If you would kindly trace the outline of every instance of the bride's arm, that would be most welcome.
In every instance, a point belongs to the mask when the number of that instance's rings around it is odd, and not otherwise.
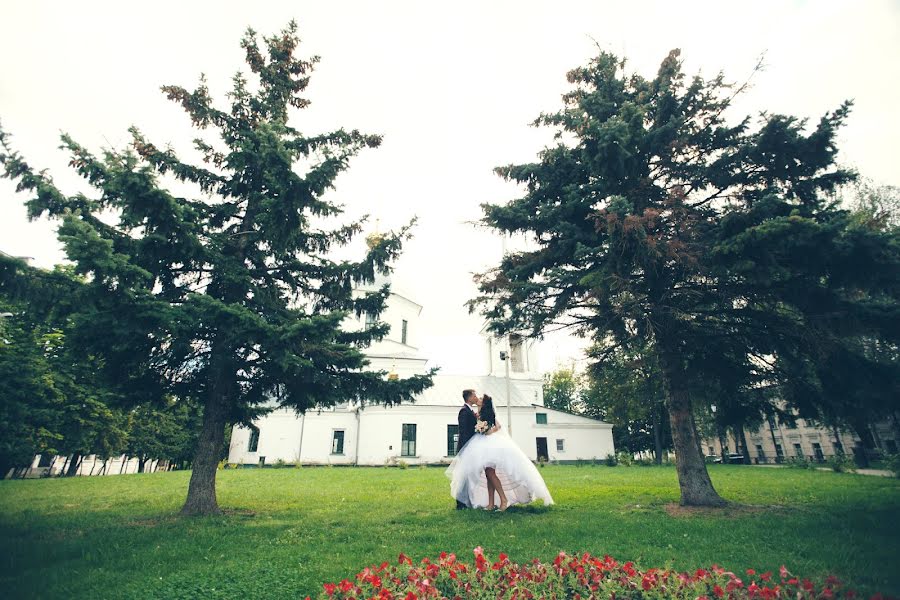
[[[487,434],[491,434],[496,432],[500,430],[501,428],[500,424],[499,423],[495,423],[495,424],[487,433]]]

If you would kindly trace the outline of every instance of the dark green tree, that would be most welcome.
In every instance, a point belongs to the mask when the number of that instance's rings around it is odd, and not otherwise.
[[[484,224],[502,232],[527,235],[532,248],[504,256],[499,266],[479,276],[481,294],[471,305],[481,307],[494,332],[529,331],[534,335],[565,326],[591,337],[600,348],[635,344],[654,353],[661,374],[676,455],[682,505],[722,505],[706,470],[694,422],[694,403],[707,401],[695,392],[703,383],[726,389],[790,383],[812,393],[790,393],[787,402],[811,412],[831,403],[814,384],[815,368],[839,346],[832,342],[848,334],[896,335],[897,315],[897,238],[853,227],[847,213],[834,202],[833,192],[854,176],[835,165],[835,133],[850,112],[848,103],[813,126],[793,117],[763,114],[755,127],[751,119],[726,120],[734,96],[745,88],[728,85],[721,74],[709,80],[684,77],[678,51],[672,51],[653,80],[624,72],[625,62],[606,52],[567,76],[575,88],[563,96],[564,109],[538,118],[534,125],[557,128],[558,144],[543,151],[535,163],[497,168],[498,174],[525,187],[524,195],[504,205],[484,205]]]
[[[9,311],[17,307],[0,302],[0,314],[7,315],[0,318],[0,478],[4,478],[11,468],[17,469],[29,466],[35,454],[56,454],[60,439],[59,426],[62,399],[52,383],[51,368],[42,349],[49,340],[18,314]]]
[[[175,461],[183,455],[185,448],[190,447],[192,440],[192,408],[186,401],[172,401],[162,408],[151,405],[142,405],[133,410],[128,416],[128,441],[125,452],[128,456],[138,458],[138,472],[143,474],[148,459]]]
[[[587,372],[587,384],[582,396],[586,414],[612,423],[615,448],[630,452],[653,451],[656,464],[661,464],[664,450],[672,448],[671,433],[666,417],[663,383],[655,357],[651,352],[627,351],[622,346],[606,348],[602,351],[592,350],[587,353],[593,362]]]
[[[249,423],[276,403],[300,411],[350,400],[388,404],[407,401],[430,384],[430,375],[392,381],[379,372],[367,371],[363,348],[389,331],[384,322],[360,332],[341,326],[350,314],[381,314],[389,290],[354,295],[355,284],[374,281],[376,273],[387,273],[410,229],[377,237],[360,261],[334,259],[335,252],[362,232],[363,222],[334,225],[342,210],[327,194],[355,154],[380,145],[381,137],[348,130],[307,136],[287,122],[290,115],[310,103],[302,96],[317,59],[296,59],[297,29],[293,22],[283,33],[265,39],[265,49],[260,48],[255,32],[249,30],[241,42],[253,80],[238,72],[224,108],[215,105],[203,80],[192,92],[178,85],[161,88],[168,98],[180,104],[202,134],[194,142],[203,164],[184,163],[172,149],[157,146],[132,127],[133,147],[96,156],[67,136],[62,136],[73,166],[99,193],[64,195],[47,175],[30,167],[2,135],[5,174],[33,196],[27,203],[30,218],[45,216],[60,220],[59,234],[68,256],[89,282],[76,320],[80,330],[102,355],[105,367],[138,404],[166,394],[203,405],[203,420],[192,462],[193,469],[183,514],[219,513],[215,490],[216,469],[228,423]]]

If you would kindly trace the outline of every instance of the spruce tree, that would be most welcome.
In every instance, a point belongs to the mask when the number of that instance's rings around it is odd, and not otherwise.
[[[899,257],[896,236],[857,228],[836,202],[833,193],[855,175],[836,165],[835,134],[851,110],[848,102],[810,128],[804,119],[763,113],[758,120],[727,118],[734,96],[746,88],[729,85],[723,77],[685,79],[677,49],[666,57],[652,81],[625,71],[625,62],[607,52],[567,75],[574,89],[563,96],[562,110],[539,116],[534,125],[556,128],[558,143],[542,151],[536,162],[497,168],[499,175],[524,187],[524,194],[506,204],[484,204],[484,224],[500,232],[528,236],[530,249],[507,254],[498,266],[479,276],[480,295],[470,305],[483,311],[495,332],[525,331],[535,335],[567,327],[592,338],[596,353],[638,347],[652,351],[662,379],[675,450],[682,505],[723,505],[712,484],[699,448],[693,403],[709,401],[705,388],[730,391],[756,402],[761,394],[743,393],[775,385],[806,389],[808,393],[783,394],[809,412],[835,405],[816,383],[817,365],[854,347],[842,341],[863,334],[896,341]],[[873,365],[869,372],[897,373],[896,365]]]
[[[2,136],[4,173],[32,196],[27,205],[30,218],[56,218],[67,255],[89,282],[77,320],[83,335],[104,358],[104,366],[130,391],[135,402],[165,394],[191,399],[204,407],[184,514],[218,514],[214,480],[227,424],[248,423],[271,408],[271,402],[300,411],[350,401],[392,403],[407,401],[430,384],[430,375],[388,381],[384,373],[367,371],[363,348],[389,331],[384,322],[362,331],[350,331],[344,323],[349,316],[367,313],[377,316],[383,309],[390,289],[355,295],[356,285],[373,282],[377,273],[387,273],[410,229],[378,236],[359,260],[337,260],[333,254],[363,231],[364,221],[333,225],[343,210],[328,194],[355,154],[381,143],[379,136],[344,130],[308,135],[288,123],[309,101],[302,96],[318,58],[306,60],[294,57],[299,41],[293,21],[281,34],[266,38],[261,49],[256,33],[249,29],[241,43],[251,75],[235,74],[226,107],[216,106],[203,79],[193,91],[173,84],[162,88],[167,97],[181,105],[200,134],[193,144],[203,158],[201,165],[182,161],[172,148],[158,146],[133,127],[131,147],[121,150],[107,149],[98,157],[64,134],[63,145],[71,154],[71,165],[98,191],[94,196],[62,193],[47,175],[30,167],[11,147],[7,134]]]

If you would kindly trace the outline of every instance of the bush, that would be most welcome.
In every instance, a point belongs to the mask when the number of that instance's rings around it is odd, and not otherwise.
[[[850,456],[838,454],[830,457],[827,462],[833,471],[838,472],[855,472],[856,466],[854,459]]]
[[[793,468],[809,469],[813,468],[812,463],[804,458],[796,457],[792,457],[787,460],[785,464],[790,467]]]
[[[900,478],[900,454],[887,454],[884,458],[884,464],[887,470],[891,471],[895,477]]]
[[[605,465],[611,467],[617,466],[618,462],[616,457],[612,454],[607,454],[604,461]]]
[[[717,599],[726,596],[731,600],[789,598],[800,600],[853,598],[855,594],[834,577],[828,577],[820,584],[793,575],[782,565],[777,579],[770,572],[758,574],[750,568],[740,576],[714,565],[708,569],[698,569],[692,573],[680,573],[669,568],[640,570],[632,561],[621,563],[608,556],[601,558],[588,554],[572,555],[560,552],[549,565],[535,559],[521,565],[511,562],[506,554],[500,553],[496,562],[489,561],[479,547],[474,550],[475,564],[459,562],[454,554],[442,552],[436,562],[426,558],[416,564],[401,552],[396,567],[386,563],[364,569],[352,579],[324,584],[317,598],[332,600],[354,598],[412,599],[417,598],[453,599],[458,598],[650,598],[658,599],[693,598]]]
[[[274,467],[272,468],[283,468],[287,466],[287,464],[283,459],[279,458],[275,462],[272,466]]]

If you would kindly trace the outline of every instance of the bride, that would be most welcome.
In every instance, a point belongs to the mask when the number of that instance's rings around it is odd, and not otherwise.
[[[470,507],[491,510],[497,508],[494,497],[496,492],[500,501],[499,510],[504,511],[510,505],[528,503],[541,498],[546,506],[554,502],[540,473],[527,456],[501,427],[497,421],[491,397],[486,394],[482,397],[476,430],[477,434],[466,443],[448,467],[446,474],[451,481],[451,493],[457,500]]]

